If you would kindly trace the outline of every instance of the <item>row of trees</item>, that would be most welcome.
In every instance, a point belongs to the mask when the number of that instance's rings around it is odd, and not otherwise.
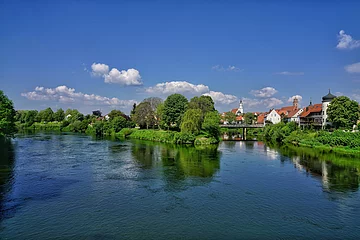
[[[202,132],[210,135],[214,137],[218,137],[220,131],[219,126],[219,120],[220,120],[218,112],[214,109],[214,102],[210,96],[193,97],[189,102],[187,98],[180,94],[171,94],[163,103],[162,99],[154,97],[144,99],[138,106],[134,105],[131,115],[131,119],[141,128],[155,128],[179,131],[196,135],[198,135]]]

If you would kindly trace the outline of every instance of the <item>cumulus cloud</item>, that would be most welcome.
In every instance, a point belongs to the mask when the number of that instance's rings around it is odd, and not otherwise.
[[[203,94],[203,95],[211,97],[215,103],[220,104],[231,104],[239,100],[238,99],[236,96],[228,94],[225,94],[221,92],[209,91],[211,92],[207,93]]]
[[[299,102],[302,101],[303,97],[300,95],[295,95],[291,97],[290,96],[287,102],[291,102],[292,103],[295,97],[296,98],[297,98]]]
[[[243,71],[243,69],[241,69],[235,66],[229,65],[228,67],[224,67],[220,65],[216,65],[212,67],[212,70],[217,71],[232,71],[236,72],[239,71]]]
[[[278,92],[275,88],[271,87],[267,87],[263,88],[259,90],[251,90],[250,93],[256,97],[265,98],[267,98],[272,96]]]
[[[304,75],[304,72],[296,72],[282,71],[284,72],[280,72],[274,73],[278,75],[295,76],[300,76]]]
[[[359,48],[360,46],[360,40],[356,40],[354,39],[349,35],[345,34],[345,31],[343,30],[341,30],[338,35],[338,43],[336,47],[336,48],[341,49],[352,49]]]
[[[345,70],[350,73],[360,73],[360,62],[357,63],[356,63],[349,65],[345,66]]]
[[[209,87],[203,84],[195,85],[191,83],[184,81],[170,81],[172,82],[159,83],[152,87],[146,88],[145,91],[149,93],[161,93],[165,94],[180,93],[201,94],[207,92],[209,92]]]
[[[142,85],[142,82],[140,74],[138,70],[131,68],[127,70],[123,70],[119,71],[118,69],[114,68],[112,68],[109,72],[109,66],[105,64],[99,63],[93,63],[91,66],[92,72],[90,73],[94,76],[99,77],[103,77],[105,83],[112,83],[119,84],[125,86],[135,86]]]
[[[80,92],[76,92],[74,88],[70,88],[63,85],[64,86],[59,86],[55,88],[36,87],[34,91],[23,93],[20,95],[30,100],[56,101],[62,103],[75,103],[75,102],[88,105],[109,106],[119,107],[121,108],[133,106],[131,105],[137,101],[131,100],[121,100],[117,98],[110,98],[97,95],[93,94],[87,94]]]

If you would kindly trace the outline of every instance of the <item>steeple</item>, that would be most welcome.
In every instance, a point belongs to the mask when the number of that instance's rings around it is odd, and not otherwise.
[[[310,102],[309,106],[312,106],[312,98],[310,96]]]
[[[298,101],[297,97],[294,97],[293,102],[293,108],[294,106],[297,110],[298,108]]]
[[[243,104],[242,100],[241,99],[239,103],[239,107],[237,113],[238,115],[239,113],[239,115],[244,113]]]

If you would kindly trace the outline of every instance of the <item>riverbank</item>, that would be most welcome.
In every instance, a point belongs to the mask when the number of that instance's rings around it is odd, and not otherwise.
[[[144,130],[136,129],[124,128],[119,132],[114,135],[119,138],[125,138],[145,140],[157,142],[169,143],[176,144],[187,144],[202,145],[215,144],[219,142],[219,140],[212,137],[208,137],[204,135],[200,135],[196,136],[190,133],[185,133],[173,131],[158,130],[148,129]]]
[[[298,147],[305,147],[315,149],[322,152],[326,153],[330,153],[335,152],[335,153],[355,155],[360,156],[360,132],[349,132],[341,130],[337,130],[333,132],[322,131],[306,130],[302,130],[298,129],[295,123],[279,123],[281,124],[270,125],[266,126],[262,135],[263,140],[273,143],[292,145]]]

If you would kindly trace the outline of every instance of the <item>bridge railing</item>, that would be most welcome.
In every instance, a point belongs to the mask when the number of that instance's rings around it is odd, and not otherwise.
[[[265,126],[262,124],[220,124],[220,127],[227,128],[262,128]]]

